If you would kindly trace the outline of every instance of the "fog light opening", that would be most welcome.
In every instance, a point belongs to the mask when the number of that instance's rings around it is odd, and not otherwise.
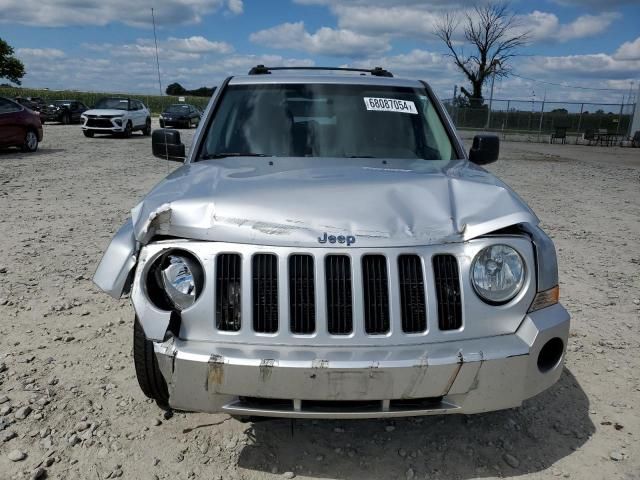
[[[540,351],[537,362],[540,372],[545,373],[555,368],[562,358],[564,347],[563,341],[560,338],[556,337],[547,342]]]

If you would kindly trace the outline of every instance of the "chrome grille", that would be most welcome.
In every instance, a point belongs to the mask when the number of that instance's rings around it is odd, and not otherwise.
[[[439,328],[442,330],[454,330],[462,327],[462,313],[461,296],[459,275],[457,259],[451,255],[435,255],[433,258],[433,265],[436,291],[438,303],[438,316]]]
[[[217,256],[216,269],[216,325],[219,330],[228,331],[236,331],[240,330],[241,324],[241,258],[239,254],[231,254],[225,253]]]
[[[440,254],[431,257],[433,276],[424,273],[422,256],[415,254],[400,254],[389,256],[381,254],[365,254],[352,257],[346,254],[329,254],[321,258],[310,254],[292,254],[283,258],[274,253],[249,254],[250,264],[243,266],[242,256],[234,253],[219,253],[216,258],[216,278],[215,285],[216,325],[219,330],[233,332],[242,330],[242,318],[243,308],[251,311],[248,328],[257,333],[278,333],[282,325],[288,325],[290,333],[304,335],[318,333],[318,315],[322,315],[321,330],[330,335],[350,335],[356,331],[371,336],[390,334],[393,330],[392,323],[397,321],[396,331],[413,334],[427,332],[428,305],[426,300],[428,291],[434,292],[433,315],[437,314],[439,330],[455,330],[462,326],[461,288],[457,259],[454,255]],[[316,284],[316,274],[323,278],[322,286]],[[243,268],[248,279],[245,283],[242,277]],[[322,265],[320,272],[316,272],[317,265]],[[280,279],[279,270],[283,273],[285,279]],[[281,289],[289,293],[281,296]]]
[[[277,256],[273,254],[257,254],[253,256],[252,266],[253,300],[253,330],[260,333],[275,333],[278,329],[278,321],[279,317],[278,312],[278,263]]]
[[[416,255],[400,255],[398,258],[398,283],[400,298],[402,325],[402,330],[406,333],[416,333],[425,332],[427,324],[427,317],[425,297],[425,289],[421,259]]]
[[[315,291],[314,268],[314,258],[310,255],[296,255],[289,256],[289,306],[290,324],[291,332],[297,334],[312,334],[315,330]]]
[[[327,317],[327,324],[329,333],[336,335],[346,335],[351,333],[353,329],[353,309],[351,263],[350,257],[343,255],[328,255],[325,260],[326,299]]]
[[[362,261],[365,330],[369,334],[385,334],[389,332],[390,325],[389,316],[389,304],[388,281],[386,257],[382,255],[364,255]]]

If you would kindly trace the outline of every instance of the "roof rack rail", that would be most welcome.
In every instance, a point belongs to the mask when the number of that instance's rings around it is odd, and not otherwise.
[[[389,77],[393,77],[392,73],[380,67],[376,67],[372,69],[346,68],[344,67],[304,67],[300,66],[284,67],[266,67],[261,64],[252,68],[248,73],[250,75],[258,75],[271,74],[272,71],[281,70],[310,70],[333,71],[345,71],[367,73],[371,74],[372,76]]]

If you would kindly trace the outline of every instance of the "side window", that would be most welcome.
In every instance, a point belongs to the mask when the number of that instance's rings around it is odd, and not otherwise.
[[[0,98],[0,114],[6,113],[10,113],[20,111],[20,108],[21,109],[19,105],[6,99]]]

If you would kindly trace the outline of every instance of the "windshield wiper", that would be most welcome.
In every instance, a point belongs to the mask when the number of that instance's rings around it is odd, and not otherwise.
[[[229,157],[244,157],[242,156],[251,157],[268,157],[271,155],[262,154],[258,153],[244,152],[223,152],[225,153],[208,154],[201,157],[201,159],[205,160],[212,159],[217,159]]]

